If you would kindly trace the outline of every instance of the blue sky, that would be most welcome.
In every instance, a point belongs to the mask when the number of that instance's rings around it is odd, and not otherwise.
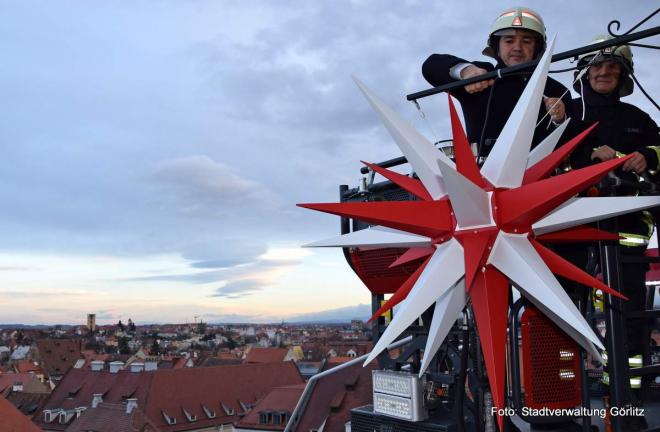
[[[207,321],[270,321],[371,302],[368,293],[345,263],[339,250],[306,250],[299,245],[338,234],[338,218],[296,208],[294,203],[336,201],[339,183],[358,184],[361,159],[375,162],[398,156],[398,150],[349,78],[354,73],[432,140],[449,137],[445,97],[421,100],[427,118],[423,121],[404,95],[428,87],[419,73],[422,61],[432,52],[448,52],[479,61],[490,23],[509,2],[451,1],[352,1],[328,2],[240,1],[0,1],[0,51],[2,55],[0,74],[0,203],[0,322],[47,323],[82,323],[86,313],[95,312],[103,323],[131,317],[137,322],[185,322],[198,315]],[[617,17],[625,30],[652,11],[650,2],[560,2],[523,2],[542,13],[550,34],[558,33],[557,52],[573,48],[606,31],[607,22]],[[660,95],[654,74],[660,67],[656,51],[635,49],[636,74],[652,95]],[[653,108],[637,91],[627,99],[659,118]],[[570,73],[554,77],[568,85]]]

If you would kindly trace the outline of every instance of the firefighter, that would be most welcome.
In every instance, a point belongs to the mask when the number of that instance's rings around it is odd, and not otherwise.
[[[532,10],[524,7],[513,7],[502,12],[492,26],[483,54],[496,59],[496,66],[488,62],[470,62],[448,54],[432,54],[423,64],[422,71],[425,78],[431,85],[437,86],[483,74],[493,70],[529,62],[543,54],[546,47],[546,33],[543,21],[539,14]],[[467,135],[471,143],[476,143],[479,156],[487,156],[500,133],[524,89],[532,71],[479,82],[452,91],[452,95],[460,101],[465,118]],[[551,132],[555,126],[570,116],[571,98],[567,88],[549,77],[545,88],[543,104],[539,107],[539,120],[545,117],[544,122],[536,129],[532,145],[537,144]]]
[[[588,67],[587,72],[573,85],[581,97],[573,101],[573,109],[578,119],[583,121],[584,125],[599,122],[598,126],[573,154],[571,164],[576,168],[630,154],[634,155],[615,173],[621,178],[631,180],[632,185],[639,180],[637,176],[659,171],[660,139],[657,125],[648,114],[635,106],[619,100],[633,92],[633,61],[630,47],[622,45],[582,56],[577,64],[580,69]],[[650,212],[638,212],[618,217],[621,253],[623,257],[642,257],[653,232],[655,223]],[[648,264],[622,261],[622,292],[630,299],[623,304],[625,313],[644,310],[646,295],[645,276]],[[644,346],[649,344],[649,334],[644,331],[644,319],[628,319],[626,331],[627,350],[630,363],[639,367]],[[621,188],[604,193],[611,195],[630,195],[638,192],[633,188]],[[628,424],[627,430],[644,429],[643,416],[636,424]],[[633,376],[630,383],[632,388],[639,388],[641,379]],[[604,41],[612,37],[596,37],[593,43]],[[630,402],[636,402],[630,391]]]

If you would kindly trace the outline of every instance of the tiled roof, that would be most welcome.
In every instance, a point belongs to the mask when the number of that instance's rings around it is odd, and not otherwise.
[[[133,432],[137,431],[146,432],[158,432],[159,430],[152,422],[148,420],[139,408],[135,409],[129,414],[126,413],[126,405],[101,403],[95,408],[89,408],[82,413],[80,417],[69,425],[65,430],[67,432],[86,432],[90,431],[99,432]]]
[[[12,392],[11,392],[6,395],[7,400],[13,404],[17,409],[30,418],[36,413],[41,405],[46,401],[50,394],[50,393]]]
[[[163,431],[190,430],[193,426],[200,429],[208,426],[232,423],[238,419],[238,414],[245,411],[240,403],[253,405],[275,387],[287,385],[302,384],[303,380],[293,362],[280,362],[265,364],[247,364],[212,367],[157,371],[152,381],[145,412]],[[176,417],[177,424],[168,426],[163,415],[163,411],[170,417]],[[209,418],[203,407],[215,414],[215,418]],[[188,415],[197,420],[193,422],[189,420]]]
[[[351,409],[372,403],[372,388],[371,372],[375,367],[373,363],[366,367],[362,367],[362,363],[359,363],[320,379],[316,384],[309,400],[305,407],[296,430],[301,432],[319,428],[326,421],[324,432],[343,432],[345,423],[349,421]]]
[[[247,363],[269,363],[274,362],[283,361],[286,356],[288,352],[288,349],[282,348],[257,348],[255,347],[250,350],[247,355],[245,361]]]
[[[33,375],[35,374],[27,373],[4,373],[0,375],[0,394],[5,395],[6,396],[12,389],[14,385],[18,383],[22,384],[24,392],[31,393],[50,393],[50,389]]]
[[[245,364],[215,367],[172,369],[136,373],[124,370],[112,374],[107,371],[94,372],[88,369],[72,369],[65,375],[41,410],[35,416],[35,421],[43,427],[53,430],[63,430],[67,427],[56,422],[45,423],[42,409],[71,409],[90,406],[94,394],[103,394],[103,403],[121,404],[127,398],[136,398],[138,406],[159,429],[165,431],[182,431],[232,423],[239,419],[238,414],[261,399],[274,387],[299,384],[303,384],[303,380],[293,362],[278,362],[267,364]],[[176,420],[176,424],[168,424],[166,417]]]
[[[272,430],[284,430],[286,423],[282,424],[266,424],[260,423],[260,413],[267,412],[287,412],[287,420],[295,408],[295,407],[305,387],[304,383],[294,386],[276,387],[261,400],[257,404],[251,411],[236,424],[237,428]]]
[[[2,422],[2,432],[37,432],[41,430],[24,415],[9,402],[4,397],[0,396],[0,418]]]
[[[243,363],[240,359],[234,358],[224,358],[219,356],[217,357],[205,357],[200,360],[197,366],[200,367],[218,366],[229,365],[234,365]]]
[[[41,363],[48,376],[60,376],[64,374],[75,364],[78,359],[82,357],[81,350],[81,340],[53,339],[36,340],[36,345],[38,349],[39,355],[42,361]]]
[[[44,375],[45,372],[40,365],[35,365],[34,362],[27,360],[22,360],[14,363],[14,368],[17,373],[26,373],[31,372],[38,375]]]
[[[56,422],[50,423],[45,423],[42,411],[48,409],[73,409],[79,407],[89,407],[95,394],[102,394],[104,402],[120,404],[127,398],[137,398],[139,403],[146,400],[151,380],[154,372],[146,372],[134,373],[127,370],[122,370],[116,373],[111,373],[107,370],[95,372],[90,369],[75,369],[71,368],[53,391],[50,397],[40,412],[36,413],[34,418],[35,422],[45,428],[56,430],[64,430],[67,425],[61,425]]]

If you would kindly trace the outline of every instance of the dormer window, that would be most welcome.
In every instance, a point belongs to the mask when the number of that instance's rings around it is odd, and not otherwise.
[[[202,408],[207,418],[212,419],[216,417],[216,413],[208,408],[204,405],[202,405]]]
[[[185,408],[182,408],[182,410],[184,414],[188,421],[189,422],[194,422],[197,420],[196,416],[187,411]]]
[[[263,411],[259,411],[259,423],[262,424],[271,424],[273,421],[273,411],[267,410]]]
[[[161,410],[161,412],[163,416],[164,419],[168,425],[172,425],[176,424],[176,417],[172,417],[167,414],[164,410]]]
[[[221,405],[225,413],[229,416],[234,415],[234,410],[231,408],[227,406],[223,403],[221,401]]]
[[[60,411],[63,411],[59,408],[55,409],[49,410],[44,410],[44,420],[46,423],[50,423],[56,419],[59,415]]]
[[[251,407],[250,405],[243,402],[239,400],[239,403],[243,411],[244,412],[248,412]]]
[[[64,410],[59,412],[59,423],[62,424],[66,424],[71,420],[74,415],[76,415],[76,410],[68,410],[64,411]]]

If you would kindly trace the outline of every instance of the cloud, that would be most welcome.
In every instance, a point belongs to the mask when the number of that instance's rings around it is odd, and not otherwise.
[[[286,318],[286,322],[340,322],[342,323],[349,322],[354,319],[359,319],[365,321],[371,317],[371,306],[367,304],[358,304],[358,305],[339,308],[290,316]]]
[[[215,294],[211,297],[225,297],[231,299],[235,299],[249,295],[261,290],[269,285],[266,281],[257,279],[244,279],[240,280],[231,281],[222,287],[217,289]]]
[[[6,67],[0,69],[2,136],[0,250],[35,256],[25,267],[39,268],[38,255],[101,255],[144,259],[156,255],[178,255],[191,263],[190,272],[157,274],[150,280],[213,285],[222,296],[233,287],[246,303],[251,294],[277,283],[295,263],[270,264],[260,258],[272,244],[326,238],[338,232],[336,218],[295,208],[295,202],[336,202],[339,184],[357,185],[361,159],[377,163],[401,154],[349,77],[354,73],[430,140],[449,137],[446,101],[442,96],[420,100],[425,119],[404,96],[429,87],[419,72],[423,61],[431,52],[448,52],[473,60],[486,60],[479,54],[494,17],[511,3],[503,1],[451,0],[446,2],[349,0],[331,2],[257,1],[258,6],[200,0],[146,5],[137,2],[65,5],[45,2],[38,17],[30,1],[3,5],[4,13],[15,18],[3,24],[0,45]],[[609,20],[619,18],[624,32],[650,12],[646,2],[556,0],[551,7],[537,6],[551,34],[558,33],[559,50],[572,49],[605,32]],[[634,48],[636,73],[650,94],[658,94],[658,80],[653,78],[660,61],[650,50]],[[637,91],[626,100],[652,113],[657,111]],[[20,270],[5,266],[0,271],[7,280]],[[120,300],[126,289],[118,286],[114,295]],[[53,287],[53,292],[68,291],[65,285]],[[557,76],[566,84],[570,73]],[[33,24],[26,33],[24,22]]]
[[[186,213],[201,214],[205,211],[211,210],[214,214],[220,210],[226,212],[234,207],[273,207],[281,203],[281,199],[275,194],[267,190],[265,186],[255,181],[244,178],[239,175],[231,168],[204,155],[196,155],[161,161],[155,170],[153,178],[159,181],[172,192],[179,201],[184,204],[179,211]]]
[[[250,262],[230,265],[224,260],[216,260],[192,264],[192,269],[204,269],[204,271],[194,271],[186,273],[170,274],[161,274],[121,279],[126,281],[149,282],[176,282],[181,283],[204,284],[216,282],[222,283],[221,287],[217,288],[211,297],[224,297],[230,299],[236,299],[247,296],[273,285],[286,274],[302,263],[302,258],[310,252],[297,248],[274,248],[260,255]],[[225,267],[219,267],[221,263]],[[210,268],[214,270],[205,270]]]

